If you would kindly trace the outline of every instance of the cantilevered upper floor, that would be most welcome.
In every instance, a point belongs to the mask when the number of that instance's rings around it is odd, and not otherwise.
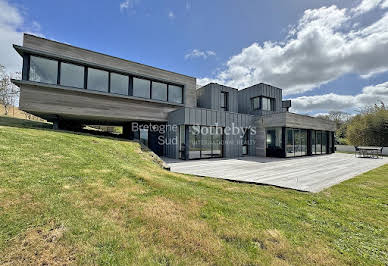
[[[88,122],[97,122],[102,123],[106,121],[112,122],[139,121],[167,121],[167,113],[182,107],[196,107],[196,79],[188,76],[126,60],[61,43],[30,35],[25,33],[22,46],[14,45],[14,47],[23,58],[22,80],[13,80],[21,88],[20,109],[35,114],[48,120],[54,120],[58,118]]]

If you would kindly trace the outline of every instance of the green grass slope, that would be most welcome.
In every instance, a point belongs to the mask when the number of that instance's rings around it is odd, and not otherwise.
[[[163,170],[155,157],[137,143],[49,129],[47,124],[8,118],[0,118],[0,264],[160,264],[165,265],[188,264],[279,265],[324,264],[363,264],[388,265],[388,235],[387,228],[388,206],[388,165],[379,168],[317,194],[312,194],[266,186],[244,184],[177,174]]]

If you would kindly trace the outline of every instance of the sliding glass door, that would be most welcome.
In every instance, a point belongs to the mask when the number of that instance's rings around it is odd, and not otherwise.
[[[189,138],[188,136],[189,142],[188,146],[189,154],[189,159],[197,159],[201,158],[201,144],[200,127],[196,127],[190,126],[188,132],[189,130]]]
[[[307,130],[303,129],[295,129],[287,128],[286,131],[286,157],[294,157],[307,155]]]
[[[210,127],[201,127],[201,158],[205,158],[204,159],[213,157],[212,156],[212,136],[210,131]]]
[[[312,154],[321,154],[332,153],[331,148],[332,143],[332,139],[329,138],[329,140],[330,144],[328,142],[328,137],[331,137],[332,133],[331,132],[323,131],[312,130],[311,132],[312,136]],[[330,145],[329,147],[328,148],[328,144]]]
[[[287,128],[286,131],[286,157],[294,157],[294,130],[289,128]]]
[[[327,133],[326,131],[322,131],[322,154],[326,154],[327,150]]]
[[[222,128],[218,127],[218,128],[214,127],[200,126],[188,126],[189,136],[188,135],[189,143],[188,147],[189,153],[189,159],[202,159],[211,158],[222,157],[223,147],[223,132]]]

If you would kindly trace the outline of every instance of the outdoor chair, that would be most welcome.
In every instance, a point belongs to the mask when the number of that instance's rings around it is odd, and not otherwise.
[[[357,147],[359,146],[354,146],[355,150],[355,157],[357,157],[357,154],[361,155],[361,150]]]
[[[383,157],[383,148],[385,147],[381,147],[381,149],[377,151],[377,158],[381,157],[379,156]]]

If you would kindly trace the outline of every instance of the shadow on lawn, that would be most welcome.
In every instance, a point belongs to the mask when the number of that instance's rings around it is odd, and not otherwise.
[[[119,141],[131,141],[126,139],[120,135],[109,134],[111,133],[84,129],[80,131],[57,130],[54,130],[52,123],[48,122],[42,122],[22,119],[10,117],[0,116],[0,126],[3,126],[19,128],[35,129],[40,130],[61,132],[78,135],[85,135],[97,137],[97,138],[112,139]]]

